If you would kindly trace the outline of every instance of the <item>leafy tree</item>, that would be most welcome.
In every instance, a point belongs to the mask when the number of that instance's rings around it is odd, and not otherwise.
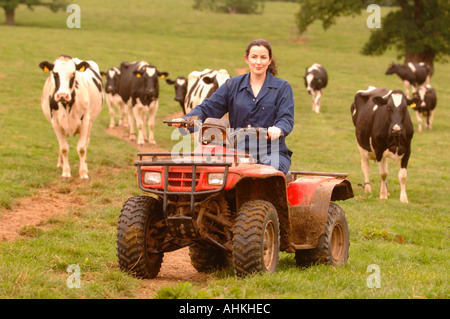
[[[204,10],[204,9],[216,12],[230,13],[231,14],[238,13],[249,14],[258,13],[262,12],[264,5],[264,0],[194,0],[194,4],[193,8],[196,9]]]
[[[405,62],[427,62],[433,70],[433,60],[447,62],[446,56],[450,56],[450,0],[398,0],[389,2],[395,2],[399,9],[390,11],[381,21],[381,28],[372,30],[369,40],[363,46],[361,53],[367,55],[380,55],[390,48],[395,48],[398,53],[398,58],[405,57]],[[308,26],[316,20],[321,21],[325,30],[335,23],[337,17],[361,14],[362,10],[366,11],[368,1],[361,0],[344,0],[340,1],[328,0],[299,0],[301,8],[296,17],[300,33],[305,32]]]
[[[67,5],[65,0],[53,0],[49,1],[33,0],[0,0],[0,7],[4,9],[6,17],[5,25],[15,25],[15,9],[21,4],[26,5],[32,10],[34,6],[42,6],[46,7],[55,12],[61,9],[65,9]]]

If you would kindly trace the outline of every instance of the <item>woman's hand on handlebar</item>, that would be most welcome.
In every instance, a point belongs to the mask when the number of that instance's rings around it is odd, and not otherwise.
[[[267,132],[268,138],[270,138],[271,140],[280,139],[278,138],[283,137],[283,133],[282,133],[281,129],[275,126],[271,126],[273,127],[269,127]]]

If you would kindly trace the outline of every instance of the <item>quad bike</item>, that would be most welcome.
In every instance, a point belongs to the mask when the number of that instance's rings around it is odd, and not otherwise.
[[[349,255],[349,231],[344,211],[333,201],[350,199],[354,194],[346,173],[331,173],[291,171],[286,175],[270,166],[258,164],[252,156],[235,148],[236,144],[229,141],[238,134],[258,134],[259,130],[254,128],[241,129],[227,135],[226,121],[208,118],[201,127],[200,136],[201,142],[193,152],[188,154],[158,153],[138,153],[136,177],[139,187],[149,195],[131,197],[123,205],[117,228],[117,252],[119,268],[141,278],[154,278],[159,273],[164,253],[188,246],[192,265],[198,272],[208,272],[231,265],[238,277],[257,272],[276,272],[280,251],[295,253],[296,265],[305,266],[320,263],[335,265],[345,265]],[[190,126],[193,122],[185,121],[181,125]]]

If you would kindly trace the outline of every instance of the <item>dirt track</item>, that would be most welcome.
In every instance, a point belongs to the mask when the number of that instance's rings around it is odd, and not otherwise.
[[[11,210],[3,211],[0,218],[0,241],[12,241],[21,238],[21,231],[24,227],[28,227],[32,226],[45,229],[45,223],[49,218],[68,213],[70,208],[79,207],[85,205],[83,197],[74,196],[72,192],[68,194],[55,191],[51,189],[44,189],[37,194],[29,198],[20,199]],[[199,273],[192,267],[188,253],[188,247],[183,249],[165,254],[160,274],[154,280],[142,280],[143,284],[142,288],[138,293],[138,298],[152,298],[161,287],[187,281],[194,282],[206,282],[209,276],[205,274]],[[123,127],[107,128],[107,133],[126,140],[127,132]],[[147,145],[147,146],[137,148],[142,152],[152,152],[167,151],[159,147]]]

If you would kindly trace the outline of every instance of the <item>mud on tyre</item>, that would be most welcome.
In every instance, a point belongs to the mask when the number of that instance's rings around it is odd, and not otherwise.
[[[233,231],[233,246],[232,261],[236,274],[240,276],[256,272],[266,272],[271,273],[275,272],[278,264],[280,233],[278,215],[274,206],[269,202],[262,200],[252,200],[243,204],[239,210]]]
[[[123,206],[119,219],[117,231],[117,254],[119,267],[123,270],[132,274],[138,277],[147,278],[153,278],[157,276],[161,267],[163,257],[163,253],[156,252],[157,248],[164,236],[161,232],[161,228],[157,227],[158,223],[163,219],[162,210],[160,202],[155,198],[147,196],[136,196],[128,199]]]
[[[349,256],[349,233],[347,221],[344,212],[341,207],[334,203],[330,203],[324,230],[323,234],[319,237],[317,247],[313,249],[295,251],[295,259],[298,266],[308,266],[320,263],[338,266],[344,265],[347,261]]]

